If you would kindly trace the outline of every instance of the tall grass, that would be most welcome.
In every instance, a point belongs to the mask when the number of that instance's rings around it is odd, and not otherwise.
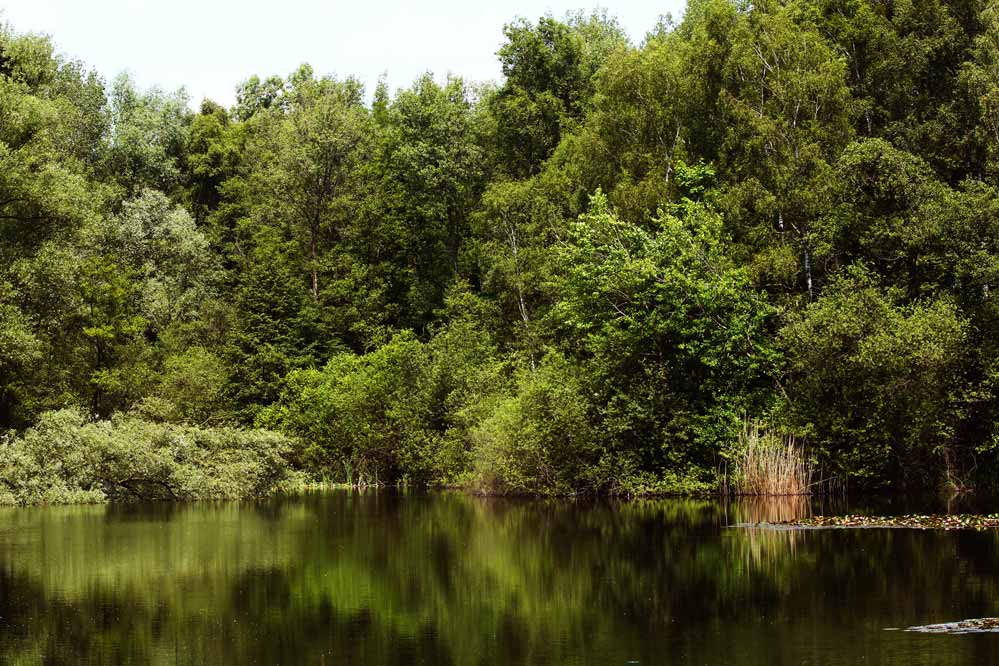
[[[781,496],[806,495],[811,493],[813,469],[802,448],[791,435],[780,436],[761,428],[758,423],[747,422],[739,436],[741,456],[738,460],[730,491],[740,495]]]

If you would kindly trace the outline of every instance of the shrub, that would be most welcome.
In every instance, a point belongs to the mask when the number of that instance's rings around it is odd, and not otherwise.
[[[401,334],[374,352],[360,357],[348,353],[335,355],[324,368],[293,371],[286,379],[280,400],[261,414],[257,422],[267,427],[275,427],[299,437],[305,444],[299,463],[319,476],[351,483],[376,483],[391,479],[398,474],[398,460],[404,448],[416,458],[415,450],[432,447],[433,434],[425,427],[430,409],[423,388],[427,385],[426,349],[410,334]]]
[[[498,402],[490,415],[470,432],[475,463],[472,488],[483,493],[567,494],[580,491],[597,490],[605,478],[598,472],[602,453],[589,421],[590,408],[578,378],[570,365],[560,357],[549,356],[537,370],[526,374],[519,381],[515,394]]]
[[[807,434],[813,454],[826,472],[844,480],[850,478],[869,486],[895,483],[929,488],[939,481],[948,456],[957,453],[957,430],[963,416],[962,386],[967,366],[969,325],[949,298],[927,299],[908,304],[900,303],[898,293],[881,288],[871,274],[855,266],[830,284],[821,297],[791,318],[779,335],[789,359],[785,412],[792,429]]]
[[[465,431],[477,418],[488,395],[501,380],[489,337],[466,322],[455,322],[425,345],[408,332],[396,335],[390,342],[367,355],[339,354],[321,370],[309,369],[289,373],[280,400],[262,413],[257,423],[291,434],[306,443],[297,464],[319,477],[363,484],[409,480],[417,482],[444,484],[454,481],[468,465]]]
[[[65,409],[43,414],[38,423],[18,438],[8,438],[0,442],[0,503],[23,504],[153,500],[232,499],[262,496],[272,492],[287,475],[285,455],[290,443],[285,437],[268,431],[225,428],[208,429],[147,422],[134,416],[117,416],[109,420],[91,422],[77,409]]]

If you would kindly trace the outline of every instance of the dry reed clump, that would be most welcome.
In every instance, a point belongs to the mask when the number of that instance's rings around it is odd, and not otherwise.
[[[806,495],[811,493],[813,468],[806,458],[802,447],[798,445],[792,435],[779,436],[763,429],[756,423],[747,423],[739,437],[740,448],[742,452],[733,481],[732,490],[735,494],[745,495],[778,496]]]

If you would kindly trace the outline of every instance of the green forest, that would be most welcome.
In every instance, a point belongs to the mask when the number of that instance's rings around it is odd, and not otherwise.
[[[286,76],[254,76],[238,84],[234,107],[138,85],[125,74],[107,82],[43,37],[0,26],[0,503],[255,497],[302,483],[397,484],[536,495],[709,493],[719,491],[740,455],[748,422],[777,437],[795,436],[821,480],[858,490],[993,489],[999,487],[999,206],[999,5],[981,0],[691,0],[681,21],[665,18],[636,45],[606,11],[513,20],[503,28],[502,81],[483,84],[425,74],[400,91],[321,74],[307,64]]]

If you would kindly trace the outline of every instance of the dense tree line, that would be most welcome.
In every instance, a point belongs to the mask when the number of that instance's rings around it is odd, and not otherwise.
[[[738,452],[738,432],[747,418],[802,437],[824,477],[867,488],[993,485],[999,478],[999,185],[999,13],[984,0],[806,0],[770,1],[692,0],[679,24],[665,19],[636,46],[605,13],[514,21],[504,28],[501,84],[479,86],[425,75],[394,95],[382,82],[368,99],[359,81],[318,75],[306,64],[289,76],[243,81],[231,110],[207,100],[193,113],[183,92],[142,91],[124,75],[106,85],[82,65],[55,54],[47,38],[0,31],[0,429],[9,430],[4,450],[22,455],[44,424],[110,419],[119,428],[227,429],[281,450],[288,466],[320,479],[465,485],[487,490],[542,493],[699,491],[712,489]],[[278,430],[289,442],[276,444],[250,428]]]

